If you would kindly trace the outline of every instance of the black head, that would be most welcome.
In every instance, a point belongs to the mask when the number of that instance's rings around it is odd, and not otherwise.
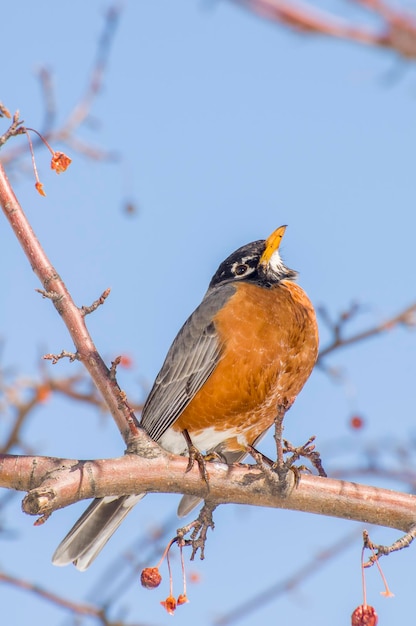
[[[286,267],[281,259],[278,249],[286,227],[282,226],[272,233],[267,240],[259,240],[243,246],[233,253],[224,261],[221,264],[211,280],[209,289],[224,283],[241,281],[248,282],[253,282],[261,286],[270,287],[284,279],[289,280],[296,280],[297,272]]]

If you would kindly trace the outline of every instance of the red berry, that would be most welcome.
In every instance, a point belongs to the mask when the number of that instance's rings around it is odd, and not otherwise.
[[[364,427],[364,422],[363,418],[358,415],[355,415],[350,418],[350,424],[351,428],[358,430]]]
[[[351,617],[351,626],[377,626],[378,621],[378,617],[376,611],[372,606],[366,605],[359,605],[354,611]]]
[[[157,587],[160,585],[162,578],[158,568],[156,567],[151,568],[149,567],[142,570],[141,575],[141,582],[142,586],[148,589],[152,589]]]

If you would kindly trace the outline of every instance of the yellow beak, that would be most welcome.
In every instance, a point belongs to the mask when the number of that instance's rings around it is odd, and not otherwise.
[[[280,245],[287,226],[283,225],[278,228],[267,238],[266,242],[266,246],[264,251],[260,259],[259,264],[267,266],[269,263],[271,258],[274,253],[278,249]]]

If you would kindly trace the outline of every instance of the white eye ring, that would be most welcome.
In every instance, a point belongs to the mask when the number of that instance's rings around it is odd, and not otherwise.
[[[249,268],[250,267],[246,264],[240,263],[242,264],[238,264],[233,268],[236,276],[241,276],[245,274]]]

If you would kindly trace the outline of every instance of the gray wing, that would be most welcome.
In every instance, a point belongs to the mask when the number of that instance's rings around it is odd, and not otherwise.
[[[215,315],[232,296],[235,292],[235,287],[229,283],[208,291],[199,307],[195,310],[185,323],[174,340],[142,410],[141,424],[153,439],[158,440],[177,419],[211,374],[220,358],[223,347],[217,334],[213,319]]]

